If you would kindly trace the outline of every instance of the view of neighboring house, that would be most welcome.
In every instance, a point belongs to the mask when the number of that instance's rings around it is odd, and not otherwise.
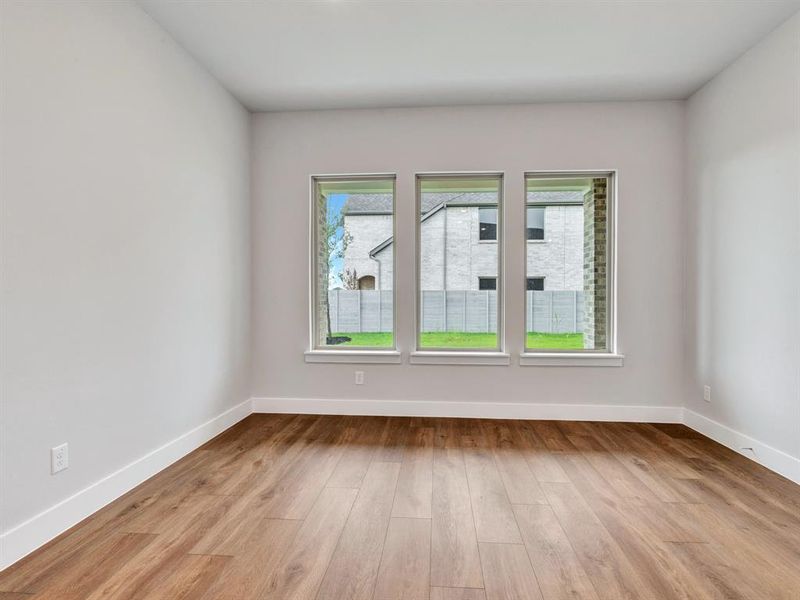
[[[421,219],[420,280],[422,290],[496,290],[497,274],[497,205],[495,193],[467,192],[463,193],[422,193]],[[583,193],[579,191],[535,191],[527,194],[527,290],[581,290],[583,286]],[[393,272],[392,199],[390,194],[355,194],[350,195],[344,207],[344,228],[349,240],[344,256],[343,270],[356,273],[358,289],[393,289]]]

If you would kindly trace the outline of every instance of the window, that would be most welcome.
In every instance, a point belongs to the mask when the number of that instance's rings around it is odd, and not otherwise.
[[[479,239],[487,241],[497,241],[497,208],[482,207],[478,209],[479,211]]]
[[[611,279],[613,263],[610,226],[613,207],[613,177],[612,173],[530,174],[526,174],[526,230],[528,239],[544,239],[544,222],[548,228],[548,244],[528,244],[526,250],[526,350],[552,352],[613,351]],[[544,277],[549,284],[544,291]]]
[[[497,290],[497,277],[478,277],[478,290]]]
[[[358,279],[358,289],[363,290],[375,290],[375,277],[370,275],[366,275],[368,276],[363,276]]]
[[[312,349],[338,350],[369,349],[394,349],[394,334],[394,176],[333,176],[313,178],[312,260],[314,269],[312,303]]]
[[[487,240],[500,241],[502,218],[502,174],[456,174],[450,175],[417,175],[417,242],[418,246],[417,293],[417,350],[498,351],[503,346],[499,329],[501,305],[498,299],[501,289],[502,243],[486,244],[481,242]]]
[[[544,291],[544,277],[528,277],[526,281],[528,286],[526,286],[528,291]]]
[[[527,240],[544,240],[545,214],[545,207],[527,207],[527,215],[526,230]]]

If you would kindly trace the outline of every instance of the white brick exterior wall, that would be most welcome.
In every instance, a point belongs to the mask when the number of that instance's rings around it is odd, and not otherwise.
[[[344,268],[356,271],[359,278],[369,275],[375,277],[375,289],[391,289],[391,283],[387,286],[383,285],[386,281],[392,282],[392,262],[390,256],[387,262],[389,271],[387,279],[382,271],[386,268],[383,264],[379,270],[379,263],[368,255],[371,250],[393,235],[393,221],[391,215],[345,215],[344,222],[345,231],[350,234],[351,239],[345,251],[344,260]]]
[[[497,243],[492,241],[479,241],[479,209],[475,207],[448,207],[447,212],[447,290],[478,290],[478,277],[495,277],[497,273]]]
[[[440,290],[444,289],[444,281],[445,257],[444,248],[446,217],[445,210],[441,210],[431,216],[422,223],[422,231],[420,243],[420,284],[422,289]]]
[[[527,277],[545,277],[544,290],[583,290],[583,205],[567,205],[565,206],[548,206],[545,211],[545,241],[527,241]]]
[[[479,209],[475,207],[463,207],[455,206],[439,211],[424,221],[422,227],[420,265],[421,289],[426,290],[478,290],[478,277],[497,277],[497,242],[479,240]],[[545,241],[527,241],[527,273],[529,277],[545,277],[545,290],[583,290],[583,209],[582,205],[546,206],[545,215]],[[392,289],[393,245],[389,245],[376,255],[381,265],[378,270],[376,261],[369,258],[369,251],[392,235],[391,217],[387,215],[352,215],[345,218],[345,227],[353,237],[345,256],[345,268],[356,269],[359,276],[375,275],[377,289]]]

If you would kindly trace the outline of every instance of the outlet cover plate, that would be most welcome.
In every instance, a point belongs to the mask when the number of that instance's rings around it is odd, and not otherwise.
[[[55,474],[69,467],[68,443],[65,443],[58,446],[51,448],[51,474]]]

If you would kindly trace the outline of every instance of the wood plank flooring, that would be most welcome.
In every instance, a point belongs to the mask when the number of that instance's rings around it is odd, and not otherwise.
[[[800,487],[680,425],[287,415],[253,415],[0,574],[0,600],[190,599],[197,600],[648,600],[800,600]]]

